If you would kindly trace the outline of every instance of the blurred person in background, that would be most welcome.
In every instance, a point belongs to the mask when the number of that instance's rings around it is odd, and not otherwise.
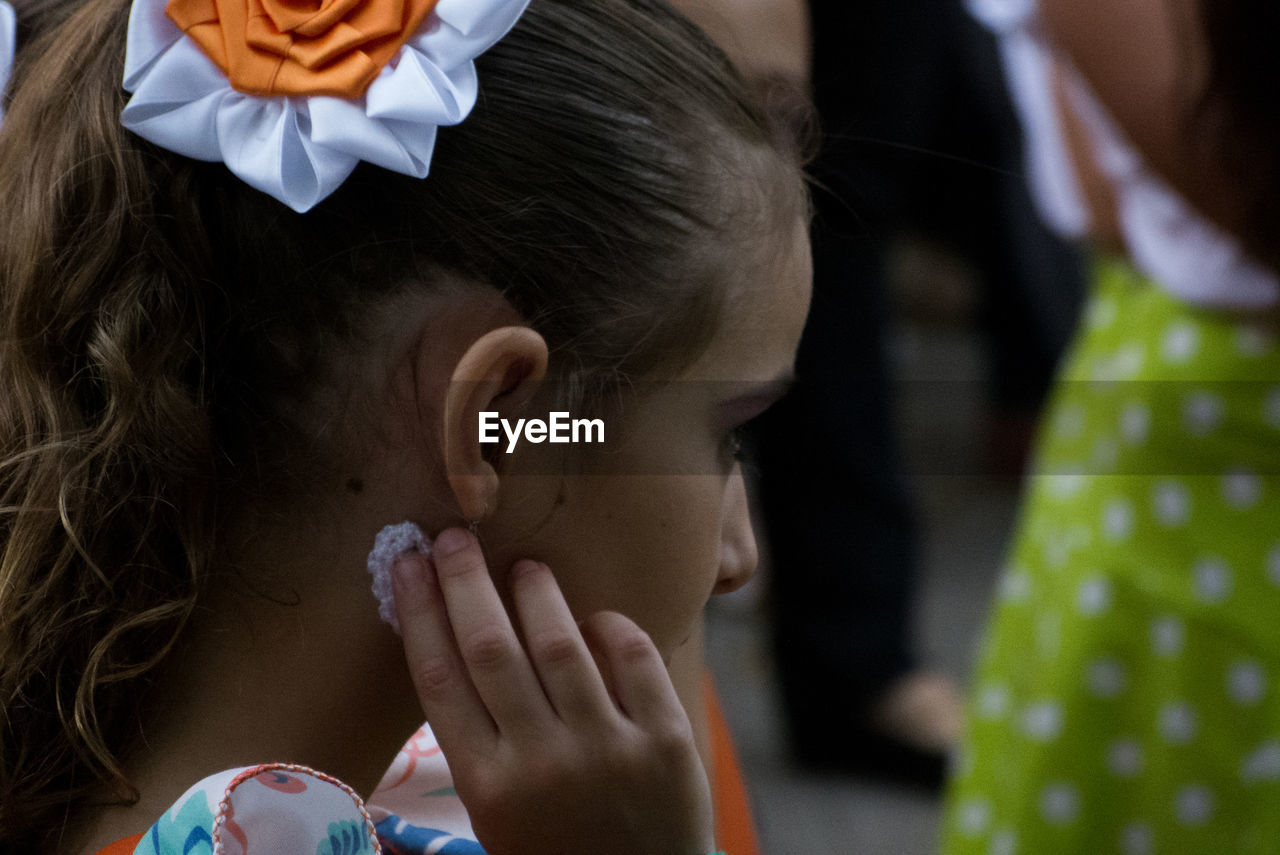
[[[894,318],[887,289],[887,255],[902,234],[926,234],[976,269],[983,289],[979,313],[993,371],[993,423],[1004,470],[1017,470],[1019,441],[1037,410],[1073,320],[1080,282],[1073,254],[1038,225],[1017,171],[1017,133],[991,39],[952,2],[804,2],[800,0],[684,0],[676,3],[728,51],[784,127],[802,118],[806,91],[811,85],[821,128],[821,146],[813,167],[815,296],[798,359],[796,388],[758,427],[755,438],[764,526],[771,553],[770,589],[779,677],[794,752],[805,765],[853,771],[937,788],[960,727],[960,696],[951,678],[920,666],[911,626],[919,559],[918,524],[898,445],[888,343]]]
[[[943,848],[946,853],[1274,853],[1280,833],[1280,542],[1280,353],[1277,343],[1280,125],[1276,5],[1252,0],[1063,0],[971,0],[972,11],[1000,35],[1005,66],[1030,138],[1030,164],[1043,216],[1062,234],[1090,243],[1096,256],[1093,292],[1040,437],[1032,480],[981,656],[965,739],[949,796]]]

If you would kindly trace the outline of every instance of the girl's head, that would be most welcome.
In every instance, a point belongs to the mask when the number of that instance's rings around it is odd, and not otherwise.
[[[760,409],[788,369],[807,303],[807,250],[799,169],[746,97],[721,54],[659,0],[535,0],[515,30],[479,60],[480,102],[465,123],[442,131],[425,181],[363,165],[315,210],[300,216],[213,165],[174,155],[130,135],[119,124],[128,4],[117,0],[18,2],[19,53],[0,139],[0,390],[0,841],[34,841],[91,792],[130,793],[120,768],[138,741],[144,691],[162,678],[166,654],[232,592],[271,597],[293,589],[304,606],[314,586],[368,587],[352,545],[367,549],[378,526],[410,517],[429,530],[476,519],[496,569],[523,555],[550,563],[575,608],[629,610],[668,653],[680,643],[707,594],[737,585],[755,563],[740,478],[726,452],[728,431]],[[529,445],[510,455],[476,443],[476,412],[489,409],[513,420],[561,410],[602,417],[619,438],[607,454],[561,454],[563,447]],[[310,576],[262,571],[273,544],[306,541]],[[358,606],[377,621],[368,595]]]

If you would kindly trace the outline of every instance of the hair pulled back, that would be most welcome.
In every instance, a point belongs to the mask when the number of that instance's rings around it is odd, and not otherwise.
[[[381,297],[459,277],[496,288],[547,338],[557,368],[588,388],[692,349],[721,304],[725,266],[779,217],[766,186],[795,189],[798,176],[720,53],[695,29],[658,0],[535,0],[515,30],[478,61],[481,97],[470,118],[440,132],[429,178],[420,181],[362,165],[335,194],[304,216],[238,182],[222,165],[193,162],[132,137],[119,124],[128,4],[119,0],[18,0],[20,48],[0,143],[0,602],[0,851],[43,851],[90,794],[107,791],[123,802],[137,797],[121,769],[138,735],[148,687],[196,608],[231,509],[265,496],[266,485],[296,479],[303,406],[326,353],[359,340],[368,306]]]

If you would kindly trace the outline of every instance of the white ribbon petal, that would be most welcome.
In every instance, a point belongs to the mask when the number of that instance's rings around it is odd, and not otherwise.
[[[387,68],[370,86],[366,100],[368,116],[379,118],[388,118],[434,125],[453,125],[462,121],[474,106],[478,92],[478,82],[473,62],[469,62],[448,74],[412,46],[406,45],[395,68]]]
[[[252,186],[276,198],[298,212],[304,212],[334,191],[356,166],[359,157],[311,143],[309,117],[299,112],[291,98],[257,98],[242,95],[232,103],[227,99],[217,115],[217,134],[224,161],[233,173]]]
[[[530,0],[439,0],[432,14],[450,27],[454,28],[467,39],[473,51],[471,58],[481,54],[507,34],[522,14]]]
[[[124,86],[134,94],[122,114],[123,125],[151,142],[192,158],[224,162],[240,179],[303,213],[335,190],[361,160],[419,179],[427,175],[438,126],[461,122],[473,107],[479,91],[473,59],[508,32],[526,8],[528,0],[442,0],[424,24],[370,86],[364,98],[347,100],[331,97],[257,97],[234,91],[224,73],[164,15],[165,0],[135,0],[131,14]]]
[[[128,91],[134,91],[157,58],[183,38],[182,32],[164,13],[164,0],[135,0],[131,9],[127,40],[123,86]]]
[[[226,98],[226,93],[218,93],[197,101],[181,104],[136,104],[136,97],[122,112],[122,121],[128,129],[157,145],[191,158],[204,161],[222,161],[222,154],[217,142],[215,121],[221,101]]]
[[[384,119],[382,123],[391,131],[407,155],[420,165],[420,171],[412,173],[417,177],[423,178],[427,176],[438,130],[436,126],[402,121],[394,119]]]
[[[224,74],[192,43],[184,38],[148,65],[121,117],[125,127],[153,143],[186,156],[205,161],[223,160],[216,132],[216,115],[227,101],[236,101],[245,97],[231,89]]]
[[[434,140],[434,126],[414,123],[415,136],[429,138],[424,151],[421,145],[407,146],[399,139],[390,124],[370,117],[355,103],[336,98],[312,98],[309,105],[312,123],[310,137],[312,142],[327,149],[349,153],[356,158],[390,170],[420,178],[426,176]]]
[[[12,7],[7,3],[0,0],[0,122],[4,118],[4,93],[11,75],[16,54],[16,16]]]

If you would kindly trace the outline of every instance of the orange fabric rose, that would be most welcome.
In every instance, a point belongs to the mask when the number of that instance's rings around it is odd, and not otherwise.
[[[227,75],[234,90],[255,95],[330,95],[351,99],[360,97],[385,65],[418,30],[438,0],[169,0],[165,13]]]

